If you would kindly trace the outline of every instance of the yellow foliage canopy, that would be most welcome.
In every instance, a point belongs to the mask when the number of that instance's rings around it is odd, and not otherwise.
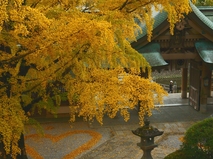
[[[148,40],[151,40],[153,26],[152,12],[154,8],[157,11],[164,10],[168,12],[168,20],[171,25],[171,34],[173,31],[174,25],[185,14],[190,12],[189,0],[96,0],[0,0],[0,113],[0,122],[1,124],[0,133],[3,137],[6,153],[11,145],[17,145],[18,137],[24,130],[24,124],[26,120],[26,113],[35,106],[40,109],[45,109],[51,112],[55,112],[64,96],[64,90],[66,90],[65,95],[69,101],[71,109],[71,121],[74,121],[75,115],[82,116],[86,119],[91,120],[95,117],[101,124],[104,114],[114,117],[119,110],[125,121],[129,119],[128,109],[133,109],[140,100],[140,107],[139,116],[141,126],[143,123],[143,118],[146,114],[151,115],[151,111],[154,107],[154,101],[162,102],[162,98],[166,93],[161,86],[151,81],[151,68],[144,58],[135,50],[131,47],[130,42],[136,40],[137,29],[144,31],[134,22],[136,18],[147,25]],[[141,71],[148,70],[148,75],[146,79],[139,76]],[[13,152],[13,157],[21,151],[16,146]],[[10,119],[3,114],[11,114]],[[15,133],[15,140],[10,136]],[[10,126],[4,121],[10,121]],[[17,117],[17,113],[22,114]]]
[[[69,101],[72,101],[70,108],[71,110],[71,121],[73,122],[75,119],[75,114],[85,117],[86,120],[92,120],[95,118],[102,124],[103,115],[107,113],[109,117],[114,118],[119,111],[124,118],[126,122],[130,117],[129,116],[128,109],[134,109],[138,105],[138,101],[140,101],[139,106],[140,107],[139,114],[140,120],[140,124],[143,125],[143,117],[146,115],[151,115],[151,110],[154,109],[154,102],[158,101],[162,102],[162,97],[167,94],[161,86],[154,82],[151,82],[150,79],[141,78],[140,76],[136,75],[131,72],[127,73],[121,68],[118,68],[110,70],[92,69],[88,70],[89,74],[86,81],[79,82],[80,79],[72,79],[66,86],[69,93],[68,95]]]

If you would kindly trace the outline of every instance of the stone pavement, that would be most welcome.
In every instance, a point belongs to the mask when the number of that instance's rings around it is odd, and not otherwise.
[[[131,110],[131,119],[127,122],[124,122],[122,117],[118,116],[114,119],[104,118],[104,124],[102,127],[96,122],[89,124],[80,120],[73,124],[72,129],[68,122],[62,122],[62,120],[53,122],[52,121],[43,123],[42,125],[46,134],[49,134],[39,142],[29,135],[36,133],[30,129],[26,137],[26,143],[31,153],[28,153],[29,159],[39,158],[50,159],[90,159],[140,159],[144,153],[137,145],[140,141],[139,137],[134,135],[131,131],[139,128],[137,110]],[[150,125],[164,132],[162,136],[155,137],[155,143],[159,145],[152,152],[153,159],[162,159],[167,155],[180,148],[181,142],[179,138],[183,136],[188,127],[189,127],[194,123],[210,116],[213,112],[213,105],[209,104],[208,107],[208,112],[204,114],[196,111],[190,106],[188,106],[188,99],[181,99],[180,94],[170,94],[170,97],[166,97],[164,103],[166,104],[157,110],[153,110],[153,115],[149,118],[150,122]],[[88,140],[98,141],[88,149]],[[76,156],[72,154],[79,152]],[[96,138],[101,135],[100,139]],[[53,138],[57,138],[54,141]]]
[[[129,130],[135,130],[137,127],[137,125],[131,125],[125,126],[117,125],[112,128],[113,132],[114,132],[114,136],[104,143],[98,147],[84,155],[79,156],[78,159],[141,159],[143,152],[137,145],[140,141],[139,137],[132,134],[133,133]],[[184,133],[189,126],[195,122],[176,122],[174,123],[158,123],[150,124],[154,127],[164,131],[163,135],[155,138],[155,143],[159,145],[152,152],[152,157],[155,159],[162,159],[167,155],[176,150],[180,147],[181,143],[182,142],[178,139],[184,135]]]

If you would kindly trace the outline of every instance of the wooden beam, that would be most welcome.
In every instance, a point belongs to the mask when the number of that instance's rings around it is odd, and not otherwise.
[[[201,35],[206,38],[210,40],[211,41],[213,41],[212,30],[209,28],[204,24],[203,23],[203,22],[194,23],[197,22],[195,18],[194,22],[193,20],[188,20],[189,25],[200,33],[200,35]]]
[[[197,56],[199,56],[197,54],[193,53],[164,53],[162,54],[161,54],[165,61],[166,60],[170,60],[185,59],[193,59]]]
[[[203,39],[205,37],[203,35],[199,34],[189,35],[191,34],[186,34],[184,38],[185,41],[193,40],[192,41],[199,39]],[[162,35],[158,37],[154,40],[157,41],[170,41],[171,39],[171,35]]]

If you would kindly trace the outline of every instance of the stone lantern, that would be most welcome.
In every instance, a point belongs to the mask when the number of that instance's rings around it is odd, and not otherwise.
[[[154,143],[154,137],[159,136],[163,134],[163,131],[160,131],[156,128],[151,127],[153,126],[149,126],[150,123],[147,118],[146,118],[144,122],[145,124],[144,126],[140,127],[135,130],[132,130],[132,133],[135,135],[139,136],[141,138],[141,142],[137,144],[143,151],[143,155],[141,159],[153,159],[151,155],[151,151],[156,147],[158,146]]]

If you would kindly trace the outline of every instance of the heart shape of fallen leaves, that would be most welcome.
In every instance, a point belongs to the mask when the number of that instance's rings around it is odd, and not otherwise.
[[[63,157],[63,159],[69,159],[74,158],[85,151],[90,149],[91,148],[101,139],[102,135],[97,132],[89,130],[74,130],[76,131],[71,131],[64,133],[60,135],[58,135],[44,134],[43,138],[45,138],[49,139],[53,142],[57,142],[69,136],[77,134],[89,134],[92,138],[88,141],[79,147]],[[26,150],[27,154],[31,156],[32,158],[37,159],[44,159],[37,151],[28,145],[26,143]],[[25,139],[32,138],[41,138],[39,134],[33,134],[25,136]]]

